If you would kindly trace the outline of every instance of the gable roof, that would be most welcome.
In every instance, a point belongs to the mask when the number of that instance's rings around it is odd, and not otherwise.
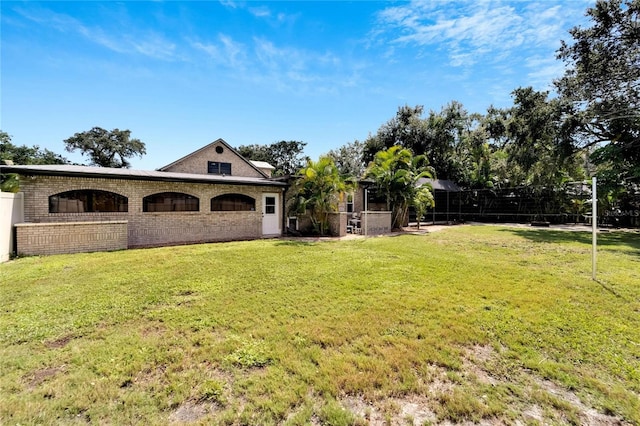
[[[174,166],[188,159],[197,155],[211,147],[216,144],[222,144],[227,149],[236,155],[240,160],[244,162],[256,171],[262,176],[266,178],[269,177],[252,162],[241,155],[223,139],[220,138],[193,152],[184,156],[177,160],[165,166],[156,169],[157,171],[164,172]]]

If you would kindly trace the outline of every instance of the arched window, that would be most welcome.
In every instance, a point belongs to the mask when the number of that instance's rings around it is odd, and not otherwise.
[[[211,211],[255,211],[255,199],[245,195],[239,194],[224,194],[211,199]]]
[[[115,193],[106,191],[88,189],[90,190],[76,190],[59,193],[49,197],[49,213],[75,213],[98,212],[128,212],[128,198]]]
[[[147,196],[143,198],[143,212],[161,212],[184,211],[199,211],[199,198],[184,193],[168,192],[164,192]]]

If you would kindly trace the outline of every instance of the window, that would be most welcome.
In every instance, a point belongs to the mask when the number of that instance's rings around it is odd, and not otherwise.
[[[227,175],[231,175],[231,163],[209,161],[208,164],[208,173],[210,174]]]
[[[115,193],[99,190],[73,190],[53,195],[49,197],[49,213],[65,213],[126,212],[128,211],[128,198]]]
[[[255,211],[255,199],[245,195],[239,194],[224,194],[211,199],[211,211]]]
[[[164,192],[151,195],[143,198],[143,212],[160,212],[183,211],[199,211],[199,198],[184,193],[168,192]]]
[[[348,195],[347,193],[347,201],[346,205],[347,211],[348,213],[352,213],[354,210],[354,197],[353,193],[349,193]]]
[[[275,214],[276,201],[275,197],[272,197],[268,196],[266,197],[265,198],[265,214]]]

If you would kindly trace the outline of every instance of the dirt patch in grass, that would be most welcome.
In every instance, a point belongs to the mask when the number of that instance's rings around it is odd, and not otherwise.
[[[175,408],[170,414],[167,421],[172,424],[187,424],[204,421],[209,416],[214,416],[224,409],[224,402],[229,396],[233,379],[232,375],[213,368],[208,370],[203,375],[201,385],[193,390],[192,397]],[[144,373],[137,378],[136,382],[140,384],[143,382],[156,383],[158,376],[163,376],[166,370],[166,366],[158,366],[158,368]],[[238,404],[238,409],[242,410],[242,401],[236,400]]]
[[[37,370],[30,374],[25,377],[29,387],[32,389],[36,387],[60,373],[64,372],[64,366],[60,366],[58,367],[51,367]]]
[[[462,361],[463,367],[463,371],[467,373],[471,373],[480,383],[495,386],[498,382],[490,373],[485,366],[493,360],[497,355],[492,347],[488,345],[475,345],[465,351]]]
[[[164,364],[160,364],[152,367],[146,368],[138,373],[132,380],[132,382],[142,386],[151,385],[158,383],[162,383],[165,381],[164,379],[168,366]]]
[[[197,422],[218,409],[217,405],[213,403],[204,403],[191,401],[187,401],[176,409],[170,414],[168,419],[170,424],[180,424]]]
[[[596,410],[584,404],[580,398],[573,392],[559,386],[555,383],[549,380],[544,380],[534,377],[533,379],[539,388],[573,407],[578,414],[581,424],[605,426],[614,425],[631,425],[618,417],[600,413]]]
[[[71,335],[67,335],[60,338],[53,340],[47,341],[43,344],[49,349],[57,349],[65,347],[69,342],[75,338],[75,336]]]
[[[340,403],[344,408],[371,425],[420,425],[424,424],[443,425],[456,425],[477,424],[491,426],[515,422],[515,424],[552,424],[557,423],[564,424],[573,423],[598,426],[632,425],[619,417],[601,413],[584,402],[573,392],[549,380],[542,379],[525,369],[512,369],[509,373],[509,377],[492,372],[501,361],[501,354],[489,345],[476,345],[462,350],[462,364],[460,370],[454,373],[462,377],[470,377],[483,385],[508,387],[517,384],[522,388],[522,394],[528,396],[519,401],[518,406],[509,405],[509,410],[516,418],[496,418],[490,417],[474,421],[453,421],[442,417],[438,413],[443,395],[453,395],[460,385],[448,377],[446,368],[430,364],[427,370],[430,381],[422,384],[423,393],[419,395],[413,394],[402,397],[388,398],[370,401],[361,396],[346,395],[339,399]]]
[[[410,394],[401,397],[387,398],[372,402],[367,400],[361,396],[346,396],[340,399],[340,403],[349,411],[367,421],[369,425],[385,425],[389,424],[398,425],[414,424],[412,425],[436,424],[437,416],[435,409],[438,404],[438,398],[444,394],[452,394],[455,384],[447,378],[447,369],[431,364],[427,368],[428,384],[420,380],[420,387],[425,390],[423,395]]]
[[[366,420],[371,425],[381,425],[392,424],[396,425],[405,424],[414,424],[419,425],[433,423],[436,419],[436,413],[429,408],[434,402],[427,397],[415,395],[411,395],[403,398],[394,398],[374,403],[367,402],[361,397],[349,396],[341,399],[341,404],[352,413]]]
[[[147,325],[146,325],[141,328],[141,335],[146,338],[149,337],[160,337],[164,336],[167,331],[167,327],[159,323],[152,323]]]
[[[524,383],[527,395],[537,392],[544,392],[564,406],[568,407],[575,412],[581,424],[606,426],[613,425],[631,425],[618,417],[601,413],[585,404],[574,392],[568,390],[549,380],[545,380],[535,376],[529,370],[511,370],[512,383]],[[501,385],[507,385],[508,381],[500,380],[496,376],[491,375],[491,365],[499,362],[500,354],[496,352],[492,346],[486,345],[476,345],[465,350],[463,358],[463,372],[471,373],[481,383],[493,386]],[[545,415],[545,411],[532,400],[531,404],[520,410],[513,408],[516,412],[520,411],[523,421],[535,421],[546,423],[566,420],[564,413],[556,407],[552,411],[553,419]]]

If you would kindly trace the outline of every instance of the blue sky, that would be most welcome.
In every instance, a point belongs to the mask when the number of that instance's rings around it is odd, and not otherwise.
[[[305,153],[313,158],[356,139],[363,140],[396,114],[399,105],[421,105],[435,111],[454,99],[462,103],[469,112],[485,112],[488,106],[510,106],[512,90],[523,85],[547,91],[553,78],[560,77],[564,65],[554,57],[561,40],[571,41],[567,29],[586,22],[585,11],[595,1],[577,0],[507,1],[330,2],[274,1],[164,1],[14,2],[1,1],[0,128],[11,135],[15,144],[40,145],[78,162],[84,161],[79,154],[64,153],[64,139],[93,127],[128,129],[147,145],[147,155],[132,161],[133,168],[155,170],[221,137],[231,145],[268,144],[281,140],[306,141]]]

